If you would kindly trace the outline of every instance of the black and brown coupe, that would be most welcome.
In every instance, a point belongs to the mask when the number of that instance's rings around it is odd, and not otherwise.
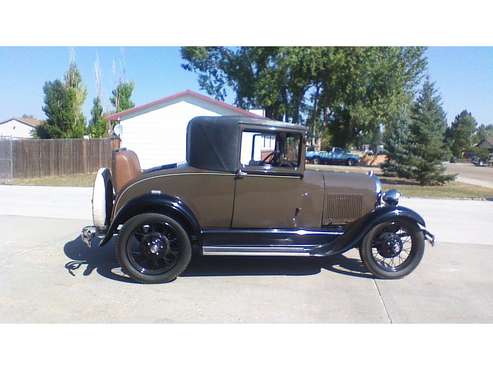
[[[262,118],[226,117],[196,117],[188,124],[186,163],[169,165],[142,171],[135,153],[124,149],[114,151],[112,169],[99,169],[93,192],[93,208],[94,226],[83,228],[82,237],[89,246],[94,236],[102,237],[101,246],[117,235],[116,251],[123,270],[136,280],[148,283],[169,282],[185,270],[195,251],[203,255],[271,256],[304,256],[323,257],[346,252],[352,248],[359,248],[361,257],[370,272],[381,278],[400,278],[415,270],[423,255],[426,239],[433,243],[433,236],[426,230],[423,218],[410,209],[398,205],[399,193],[392,190],[383,194],[378,177],[371,175],[305,170],[305,127]]]

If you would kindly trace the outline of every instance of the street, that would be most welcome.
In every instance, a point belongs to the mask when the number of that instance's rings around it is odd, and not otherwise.
[[[326,259],[290,258],[203,257],[195,259],[183,275],[172,283],[157,285],[136,284],[122,274],[114,257],[113,244],[100,248],[87,249],[78,237],[81,227],[90,224],[91,188],[63,188],[0,186],[0,222],[3,239],[0,257],[0,322],[74,322],[211,322],[218,323],[253,322],[318,323],[339,322],[356,323],[493,322],[493,280],[490,263],[493,259],[493,239],[490,232],[493,215],[493,202],[483,201],[403,199],[402,203],[422,214],[438,241],[436,248],[427,248],[421,265],[410,276],[398,281],[374,280],[361,263],[357,251]]]
[[[493,188],[493,167],[482,167],[476,166],[471,163],[447,163],[447,173],[452,174],[458,174],[457,180],[462,182],[480,186],[488,187]]]

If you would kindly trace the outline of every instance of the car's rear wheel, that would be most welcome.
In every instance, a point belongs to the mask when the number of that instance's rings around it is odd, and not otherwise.
[[[392,279],[402,278],[412,272],[419,265],[424,253],[424,235],[416,223],[403,219],[393,219],[377,225],[367,233],[360,247],[360,255],[363,261],[370,272],[379,278]]]
[[[316,157],[313,159],[313,163],[317,165],[320,164],[320,159]]]
[[[354,160],[349,159],[348,161],[347,159],[347,166],[353,166],[355,164]]]
[[[153,213],[147,213],[133,217],[125,223],[121,231],[116,253],[123,270],[135,280],[145,283],[165,283],[173,280],[186,269],[191,259],[192,251],[190,240],[186,231],[176,220],[164,215]]]

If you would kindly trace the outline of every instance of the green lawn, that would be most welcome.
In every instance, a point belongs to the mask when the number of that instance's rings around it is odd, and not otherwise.
[[[467,184],[455,181],[441,186],[421,186],[417,184],[407,183],[398,179],[381,177],[383,190],[395,189],[401,192],[403,196],[411,197],[434,198],[479,199],[493,199],[493,188],[489,188],[480,186]]]
[[[14,185],[23,185],[46,186],[63,186],[86,187],[92,187],[95,179],[96,173],[91,173],[87,174],[80,174],[64,176],[55,176],[35,178],[23,179],[16,179],[11,183]]]

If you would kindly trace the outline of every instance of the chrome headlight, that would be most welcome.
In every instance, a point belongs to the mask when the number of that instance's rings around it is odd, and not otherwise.
[[[399,199],[401,195],[400,192],[394,189],[392,189],[388,191],[384,193],[383,192],[382,198],[383,202],[390,206],[397,206]]]

